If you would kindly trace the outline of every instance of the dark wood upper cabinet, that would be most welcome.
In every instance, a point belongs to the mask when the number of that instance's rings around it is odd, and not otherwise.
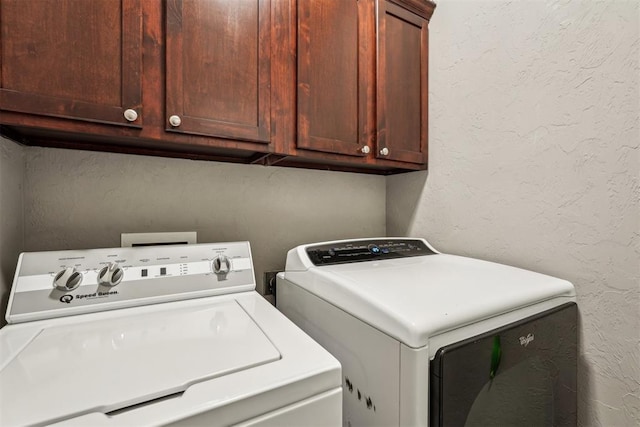
[[[427,167],[428,95],[428,23],[435,6],[430,0],[344,0],[340,1],[298,0],[297,35],[298,66],[297,71],[297,99],[298,105],[297,156],[320,158],[315,152],[365,157],[352,160],[372,167],[420,169]],[[328,154],[327,159],[334,162],[342,159]]]
[[[270,143],[270,86],[271,0],[244,0],[240,1],[218,0],[166,0],[166,129],[172,131],[266,143]]]
[[[337,1],[315,0],[298,0],[297,43],[298,60],[297,77],[298,124],[297,133],[297,147],[324,152],[364,156],[371,149],[373,124],[370,106],[373,101],[375,52],[375,39],[374,0],[345,0]]]
[[[429,0],[0,0],[0,133],[25,144],[187,158],[387,174],[427,168],[428,23],[436,5]]]
[[[377,82],[377,127],[378,131],[376,156],[380,158],[426,165],[427,159],[428,107],[427,99],[428,93],[428,20],[390,1],[381,1],[379,6],[378,29],[379,60]]]
[[[132,126],[142,126],[141,86],[142,73],[142,17],[140,0],[39,0],[35,1],[15,0],[1,0],[0,5],[0,111],[20,112],[93,122]]]

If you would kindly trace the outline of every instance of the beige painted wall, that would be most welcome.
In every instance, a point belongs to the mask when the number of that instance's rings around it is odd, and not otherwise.
[[[5,325],[5,310],[18,256],[23,247],[24,240],[23,235],[24,230],[23,223],[23,197],[24,163],[24,151],[23,147],[0,137],[0,326]]]
[[[287,250],[299,244],[325,240],[385,234],[385,178],[380,176],[208,162],[20,146],[9,140],[0,139],[0,309],[3,326],[8,296],[18,256],[21,251],[60,250],[119,246],[121,232],[197,231],[199,242],[246,240],[251,242],[259,291],[263,291],[262,280],[264,271],[283,269]]]
[[[298,244],[324,240],[385,234],[385,178],[380,176],[234,164],[32,147],[26,147],[25,195],[24,200],[25,247],[28,251],[90,248],[119,246],[121,232],[197,231],[199,242],[246,240],[251,242],[258,282],[261,290],[263,271],[283,269],[287,250]]]
[[[592,426],[636,426],[640,424],[640,99],[640,14],[637,1],[471,1],[441,0],[430,24],[430,171],[390,177],[387,182],[387,233],[427,237],[440,251],[473,256],[519,266],[568,279],[576,285],[580,312],[579,425]]]

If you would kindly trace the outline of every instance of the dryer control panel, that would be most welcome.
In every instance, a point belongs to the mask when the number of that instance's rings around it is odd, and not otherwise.
[[[13,323],[122,308],[237,292],[255,290],[255,279],[249,242],[229,242],[224,243],[166,246],[154,246],[24,253],[20,255],[12,288],[6,318],[9,323]]]
[[[306,248],[307,255],[312,263],[317,266],[341,264],[346,263],[398,258],[429,255],[437,253],[429,248],[423,240],[419,239],[395,239],[376,239],[356,240],[328,243],[310,246]]]

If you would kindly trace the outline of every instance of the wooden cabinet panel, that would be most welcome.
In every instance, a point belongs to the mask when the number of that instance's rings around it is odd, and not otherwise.
[[[347,0],[335,1],[313,0],[298,0],[298,131],[297,148],[334,153],[363,156],[362,148],[370,144],[372,120],[370,107],[374,82],[374,3],[369,0]]]
[[[414,169],[427,167],[427,119],[428,21],[435,6],[430,0],[360,0],[333,2],[318,0],[298,0],[298,129],[297,148],[341,155],[359,155],[368,158],[362,163],[373,167]],[[316,154],[299,150],[296,155],[308,158],[317,158]],[[335,157],[326,157],[332,161],[340,161]]]
[[[20,112],[106,123],[136,126],[141,126],[142,15],[139,0],[40,0],[36,1],[1,0],[0,8],[0,110]],[[124,118],[125,109],[134,109],[139,117],[132,123]]]
[[[435,6],[430,0],[0,0],[0,132],[26,144],[254,163],[389,174],[427,167],[427,112],[428,22]],[[124,116],[130,108],[139,116],[131,123]]]
[[[428,103],[427,105],[428,33],[427,20],[388,1],[383,1],[380,8],[378,33],[379,41],[379,53],[377,115],[378,136],[377,141],[377,157],[410,163],[426,163],[427,159]]]
[[[270,139],[270,0],[245,0],[241,1],[219,0],[168,0],[166,14],[166,124],[167,130],[268,143]],[[168,119],[173,115],[179,116],[182,123],[178,126],[172,126]]]

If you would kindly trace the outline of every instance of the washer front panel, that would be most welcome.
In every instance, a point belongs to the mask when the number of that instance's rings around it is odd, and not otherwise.
[[[7,321],[11,323],[99,311],[234,292],[255,290],[255,279],[248,241],[227,243],[102,249],[25,253],[20,256],[7,312]],[[60,283],[66,276],[73,277],[73,271],[80,275],[80,286],[60,287]],[[119,280],[111,286],[100,275],[107,271],[116,273]],[[220,259],[224,259],[224,265],[229,266],[228,271],[220,272],[215,269],[220,263]],[[76,275],[74,285],[78,283]]]

